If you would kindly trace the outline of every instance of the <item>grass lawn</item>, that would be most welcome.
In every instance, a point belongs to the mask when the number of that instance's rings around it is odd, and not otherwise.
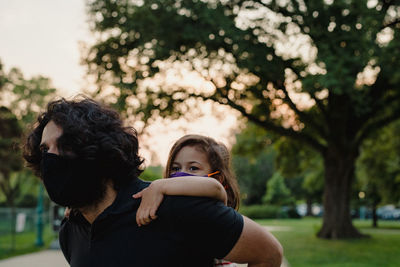
[[[30,232],[16,233],[16,243],[14,251],[11,248],[11,235],[9,234],[0,236],[0,259],[4,259],[10,257],[23,254],[34,252],[47,248],[48,248],[51,242],[54,238],[54,234],[49,225],[44,228],[43,236],[44,246],[42,247],[37,247],[34,245],[36,238],[36,233],[31,231]]]
[[[370,235],[370,238],[342,240],[325,240],[319,239],[314,235],[322,224],[322,220],[318,218],[301,218],[303,219],[263,220],[257,220],[261,225],[278,227],[271,232],[275,235],[284,247],[284,254],[289,263],[292,267],[303,266],[339,266],[344,267],[379,266],[400,266],[400,221],[378,221],[379,228],[375,229],[371,227],[371,220],[363,221],[355,220],[354,224],[361,232]]]

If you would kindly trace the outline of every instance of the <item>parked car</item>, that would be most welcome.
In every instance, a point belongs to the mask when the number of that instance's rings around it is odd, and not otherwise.
[[[397,208],[393,205],[384,205],[386,206],[379,207],[377,210],[377,215],[379,219],[388,220],[400,220],[400,208]]]

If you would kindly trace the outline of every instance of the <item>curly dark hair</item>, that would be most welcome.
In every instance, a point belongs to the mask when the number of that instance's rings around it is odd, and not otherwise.
[[[130,127],[124,127],[122,120],[117,112],[91,99],[85,97],[82,99],[75,99],[70,101],[63,98],[49,103],[46,111],[39,115],[37,122],[32,131],[27,138],[25,143],[23,156],[28,163],[28,167],[32,168],[36,175],[40,177],[40,165],[42,158],[42,153],[40,149],[40,144],[43,131],[48,122],[52,121],[58,126],[62,128],[63,132],[56,142],[61,155],[72,155],[82,160],[96,160],[103,176],[98,178],[111,179],[116,190],[128,183],[142,172],[141,165],[144,161],[138,154],[138,141],[137,134],[134,128]]]

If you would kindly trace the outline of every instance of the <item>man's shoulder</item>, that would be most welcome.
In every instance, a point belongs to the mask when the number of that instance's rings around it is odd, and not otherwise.
[[[215,206],[215,205],[219,206],[223,206],[225,205],[221,202],[212,198],[207,197],[187,196],[168,196],[170,195],[166,196],[165,195],[162,205],[169,206],[169,208],[174,208],[178,209],[183,208],[189,208],[197,206]]]
[[[132,189],[140,191],[147,187],[151,184],[151,182],[142,180],[140,178],[136,178],[132,183],[131,185]]]
[[[164,200],[160,206],[157,214],[163,216],[175,216],[181,218],[191,218],[195,219],[216,217],[220,216],[224,217],[225,216],[242,216],[233,209],[224,205],[221,201],[206,197],[182,196],[165,196]]]
[[[172,221],[175,230],[191,240],[196,240],[196,245],[191,244],[197,248],[200,255],[209,255],[215,258],[222,258],[228,254],[236,243],[242,232],[244,223],[241,215],[233,209],[224,205],[222,202],[210,198],[202,197],[176,196],[168,196],[160,207],[157,215],[161,221]]]

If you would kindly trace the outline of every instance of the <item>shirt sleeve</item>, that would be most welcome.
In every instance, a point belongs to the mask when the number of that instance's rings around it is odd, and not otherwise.
[[[173,212],[175,217],[175,224],[183,230],[190,246],[201,255],[207,255],[214,258],[224,258],[232,249],[241,235],[243,228],[243,217],[233,209],[225,206],[222,202],[204,197],[195,197],[180,196],[176,197],[171,197],[174,199],[171,212]]]

